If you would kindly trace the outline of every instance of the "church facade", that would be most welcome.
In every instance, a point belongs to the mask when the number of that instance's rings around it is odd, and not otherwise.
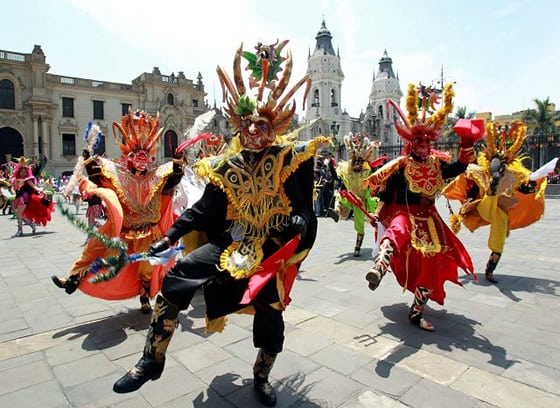
[[[385,50],[378,64],[377,72],[373,75],[370,92],[365,109],[354,117],[344,109],[343,100],[343,81],[345,77],[342,67],[342,60],[339,52],[334,50],[332,43],[332,36],[323,19],[320,29],[315,37],[316,41],[315,49],[309,53],[307,72],[311,78],[311,89],[307,98],[305,114],[303,121],[307,128],[299,135],[303,139],[310,139],[319,135],[331,135],[337,148],[341,146],[345,135],[360,133],[365,135],[372,140],[378,140],[384,145],[398,145],[399,139],[393,121],[392,113],[387,111],[387,100],[391,99],[399,105],[403,95],[398,78],[393,71],[392,60]]]

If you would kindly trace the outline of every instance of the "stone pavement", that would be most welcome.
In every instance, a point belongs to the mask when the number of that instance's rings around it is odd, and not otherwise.
[[[418,407],[560,407],[560,301],[560,252],[558,243],[560,200],[547,199],[546,215],[541,222],[511,233],[495,276],[501,281],[498,286],[463,278],[463,288],[448,283],[445,307],[430,303],[426,315],[437,327],[435,334],[421,331],[407,323],[407,310],[413,295],[402,292],[393,276],[388,274],[377,291],[369,292],[364,276],[371,263],[371,228],[360,258],[351,256],[355,237],[351,222],[320,218],[318,240],[303,267],[292,294],[293,301],[286,313],[286,346],[271,374],[278,393],[278,407],[342,407]],[[28,228],[24,237],[11,239],[17,224],[7,216],[0,216],[0,407],[212,407],[259,407],[252,390],[252,364],[256,353],[251,342],[251,317],[242,315],[232,316],[224,333],[205,335],[202,296],[196,295],[192,308],[181,313],[179,326],[169,348],[166,370],[160,380],[148,383],[137,393],[121,395],[112,392],[112,383],[139,359],[150,317],[138,312],[138,299],[111,302],[95,299],[78,292],[70,297],[50,282],[51,274],[65,275],[81,250],[85,236],[57,213],[49,226],[39,228],[33,237]],[[470,251],[479,275],[490,252],[486,249],[487,228],[471,234],[464,228],[459,235]],[[438,203],[443,214],[448,214],[442,199]]]

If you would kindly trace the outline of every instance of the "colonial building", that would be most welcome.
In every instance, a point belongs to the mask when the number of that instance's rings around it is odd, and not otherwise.
[[[0,50],[0,163],[6,162],[5,155],[11,153],[13,157],[46,155],[48,162],[47,169],[56,177],[63,172],[72,170],[84,144],[83,136],[89,121],[98,124],[104,135],[96,149],[96,153],[106,153],[107,157],[120,157],[120,151],[113,141],[112,122],[120,120],[130,107],[134,110],[141,109],[153,114],[160,113],[161,125],[165,130],[160,142],[157,160],[161,162],[171,157],[175,148],[183,139],[183,135],[194,122],[195,117],[211,109],[204,98],[207,96],[200,72],[196,80],[188,79],[181,70],[176,74],[162,74],[156,66],[151,73],[143,73],[129,83],[116,83],[105,80],[80,78],[49,74],[50,67],[40,45],[35,45],[31,54]],[[219,110],[213,124],[214,132],[229,137],[231,132],[225,119]]]
[[[387,112],[386,108],[388,98],[399,104],[403,95],[398,78],[395,74],[392,67],[392,60],[385,50],[378,64],[378,70],[373,76],[367,107],[357,116],[352,116],[344,109],[342,94],[344,75],[342,68],[340,53],[334,50],[332,43],[332,36],[323,19],[321,27],[315,37],[316,45],[313,53],[309,52],[307,72],[310,76],[312,81],[310,93],[308,96],[304,121],[310,127],[301,133],[302,139],[309,139],[318,135],[329,135],[335,138],[335,143],[340,147],[344,135],[351,133],[362,133],[366,135],[372,140],[380,140],[383,144],[396,145],[399,139],[394,126],[392,115]]]

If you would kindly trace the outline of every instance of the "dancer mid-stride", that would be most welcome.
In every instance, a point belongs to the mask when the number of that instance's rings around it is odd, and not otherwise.
[[[206,308],[207,328],[208,332],[224,330],[226,314],[242,310],[253,314],[253,346],[259,350],[253,368],[253,386],[257,397],[267,406],[276,405],[277,396],[268,378],[277,357],[284,347],[284,327],[283,312],[289,301],[289,293],[299,267],[316,239],[317,222],[312,204],[314,158],[318,149],[326,147],[329,139],[321,136],[307,142],[297,142],[286,134],[297,108],[291,98],[298,88],[311,83],[307,75],[288,91],[287,88],[292,70],[291,54],[281,55],[286,41],[270,45],[257,44],[255,54],[239,48],[235,56],[233,80],[219,67],[218,72],[226,105],[225,112],[232,125],[234,137],[224,155],[204,159],[198,166],[198,173],[209,180],[202,197],[182,214],[160,240],[150,246],[150,252],[156,255],[167,249],[185,234],[194,231],[206,233],[208,241],[179,260],[166,275],[155,305],[143,352],[137,364],[114,384],[113,390],[121,394],[137,390],[146,382],[160,378],[164,368],[166,350],[177,326],[180,311],[188,308],[197,290],[203,286]],[[251,73],[248,87],[244,84],[240,64],[241,56],[249,61],[248,69]],[[248,94],[252,83],[258,88],[255,98]]]
[[[33,174],[33,170],[31,166],[24,157],[21,157],[16,166],[12,177],[10,181],[15,193],[15,198],[12,205],[17,219],[17,230],[14,237],[21,237],[23,234],[23,224],[30,226],[32,234],[36,234],[36,225],[46,225],[51,219],[51,215],[54,210],[54,204],[51,200],[47,200],[43,192],[38,185],[37,179]]]
[[[356,237],[353,256],[359,257],[365,234],[365,225],[368,212],[374,214],[379,199],[371,196],[370,188],[363,186],[363,181],[373,172],[369,162],[378,158],[380,143],[376,141],[371,141],[362,134],[351,135],[344,136],[344,143],[348,152],[349,159],[339,163],[336,169],[337,175],[341,182],[339,193],[336,198],[336,203],[335,210],[339,217],[347,220],[352,213],[354,228],[356,232]],[[350,201],[345,193],[346,192],[351,195],[352,199]],[[338,221],[338,217],[334,217],[335,221]]]
[[[471,131],[461,136],[459,159],[452,162],[447,154],[433,149],[431,145],[439,136],[448,116],[452,111],[453,90],[451,83],[444,88],[442,106],[434,112],[433,108],[439,101],[439,96],[434,89],[409,84],[406,102],[407,118],[396,104],[390,103],[395,110],[395,127],[406,143],[401,156],[387,163],[368,178],[366,182],[378,195],[380,201],[377,212],[380,224],[385,228],[384,234],[379,227],[378,232],[381,236],[379,252],[375,257],[373,266],[366,276],[370,289],[374,291],[387,271],[393,271],[400,285],[414,294],[414,299],[408,315],[410,322],[424,330],[433,331],[435,327],[423,317],[425,305],[430,299],[442,305],[445,297],[444,284],[448,280],[459,285],[457,269],[461,267],[467,274],[473,274],[472,261],[464,246],[447,226],[436,209],[435,200],[444,188],[444,180],[455,177],[464,171],[476,157],[473,146],[476,140],[484,135],[483,125],[478,121],[471,122]],[[397,113],[404,125],[398,124]]]
[[[485,268],[485,279],[492,283],[499,283],[493,274],[503,253],[506,239],[512,230],[525,227],[541,219],[544,213],[545,199],[544,193],[547,185],[546,175],[556,167],[557,158],[547,164],[549,170],[532,173],[523,164],[519,151],[525,142],[527,126],[519,120],[506,127],[501,127],[491,121],[486,128],[486,146],[480,153],[476,164],[470,164],[466,172],[455,179],[446,187],[443,193],[449,200],[460,200],[461,206],[458,213],[451,216],[452,229],[457,233],[462,223],[472,232],[485,225],[489,225],[488,247],[491,252]]]
[[[113,126],[116,141],[122,153],[122,158],[115,161],[85,153],[83,158],[83,167],[78,166],[75,170],[79,180],[79,188],[82,194],[89,198],[96,197],[101,199],[107,219],[98,230],[100,234],[112,238],[119,238],[126,243],[129,253],[146,252],[151,244],[160,238],[174,221],[173,204],[173,196],[175,187],[183,177],[182,160],[169,161],[158,166],[155,164],[159,138],[163,131],[160,127],[159,113],[154,117],[143,111],[134,112],[129,110],[120,123],[114,121]],[[79,259],[74,263],[68,277],[64,279],[52,275],[53,284],[72,295],[78,288],[89,295],[110,300],[126,299],[140,295],[141,310],[145,313],[151,313],[150,299],[159,291],[165,271],[173,264],[152,266],[148,261],[143,261],[127,264],[114,280],[93,285],[88,278],[93,276],[92,265],[97,259],[114,255],[114,251],[98,239],[90,237]],[[84,166],[87,171],[87,178],[81,176]],[[97,125],[93,125],[92,132],[98,131]]]

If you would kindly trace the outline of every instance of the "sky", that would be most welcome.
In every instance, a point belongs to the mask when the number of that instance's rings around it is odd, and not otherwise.
[[[35,45],[41,45],[52,74],[92,79],[108,82],[126,83],[157,66],[164,75],[183,71],[187,78],[194,80],[201,72],[209,104],[221,106],[221,92],[215,68],[220,64],[230,75],[234,54],[242,42],[249,51],[259,41],[267,43],[288,39],[294,62],[292,85],[304,75],[307,68],[307,57],[316,45],[315,37],[323,20],[333,37],[333,46],[339,53],[345,78],[342,83],[341,106],[352,116],[358,116],[367,106],[374,74],[385,49],[393,61],[393,70],[399,77],[403,94],[408,83],[437,84],[443,67],[444,83],[455,82],[455,107],[464,106],[468,112],[491,112],[495,115],[506,114],[535,107],[534,99],[547,99],[560,106],[560,50],[558,46],[560,3],[543,0],[480,0],[460,1],[430,0],[285,0],[281,1],[259,0],[160,0],[156,1],[82,0],[21,0],[9,2],[2,7],[2,23],[0,27],[0,50],[30,53]]]

